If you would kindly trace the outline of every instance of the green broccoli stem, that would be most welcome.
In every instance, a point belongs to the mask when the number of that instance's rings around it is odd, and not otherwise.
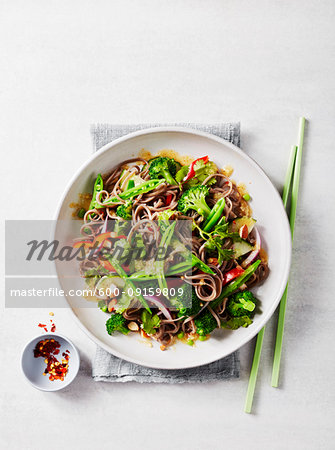
[[[243,274],[236,278],[235,280],[225,287],[223,289],[219,297],[215,300],[210,303],[211,308],[214,309],[220,305],[224,299],[225,298],[229,296],[233,293],[245,283],[252,275],[256,270],[261,262],[261,260],[258,260],[252,264],[245,270]]]
[[[203,231],[208,232],[216,225],[222,214],[224,210],[225,206],[225,199],[223,196],[222,198],[218,200],[214,207],[207,218],[204,224]]]
[[[194,201],[195,206],[196,204],[197,210],[197,211],[199,214],[204,216],[207,217],[210,215],[211,211],[211,210],[208,206],[204,201],[198,200],[200,201]]]
[[[118,331],[123,334],[126,335],[128,334],[130,330],[124,325],[122,325],[118,328],[117,332]]]
[[[123,192],[118,195],[123,200],[128,200],[141,194],[149,192],[157,187],[166,181],[163,179],[153,179],[140,184]],[[101,203],[101,205],[96,204],[95,208],[99,209],[108,206],[112,205],[114,203],[118,203],[121,201],[116,197],[112,197]]]
[[[162,172],[164,176],[164,177],[168,183],[172,185],[176,185],[178,184],[172,176],[168,170],[162,170]]]
[[[136,287],[128,276],[127,274],[119,263],[113,256],[109,255],[107,258],[111,263],[114,268],[120,277],[124,279],[126,283],[133,291],[134,292],[136,292]],[[151,313],[150,307],[149,306],[142,294],[138,294],[140,295],[136,295],[136,296],[147,311]]]

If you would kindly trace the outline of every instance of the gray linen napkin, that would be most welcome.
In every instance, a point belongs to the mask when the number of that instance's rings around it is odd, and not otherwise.
[[[150,368],[131,363],[114,356],[98,346],[97,348],[92,369],[92,376],[95,381],[122,382],[134,381],[141,383],[168,383],[173,384],[177,383],[194,382],[202,383],[239,377],[240,365],[238,351],[226,357],[212,363],[194,368],[174,370],[158,369]],[[103,146],[115,139],[135,131],[146,128],[171,125],[195,129],[208,132],[218,136],[238,146],[240,143],[240,123],[228,123],[212,125],[185,123],[179,123],[177,124],[141,124],[127,125],[97,124],[91,126],[91,132],[93,139],[94,151],[98,151]]]

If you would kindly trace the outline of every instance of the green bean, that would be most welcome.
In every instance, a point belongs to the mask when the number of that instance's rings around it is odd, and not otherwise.
[[[258,260],[252,264],[245,270],[243,274],[236,278],[235,280],[225,287],[223,289],[219,297],[211,303],[211,308],[215,308],[222,302],[224,298],[229,296],[230,295],[244,284],[251,276],[256,270],[261,262],[261,260]]]
[[[97,194],[101,191],[103,190],[103,180],[101,174],[98,174],[98,175],[95,181],[93,190],[92,199],[88,210],[96,208],[98,205],[96,201]]]
[[[207,219],[204,224],[203,231],[208,232],[214,227],[220,218],[224,210],[225,204],[225,198],[223,197],[218,200],[218,201],[213,208]]]
[[[128,284],[129,288],[133,290],[133,292],[136,292],[136,287],[128,276],[127,274],[117,260],[110,255],[109,254],[108,259],[112,265],[119,276],[125,280],[126,284]],[[135,295],[146,309],[147,311],[151,313],[151,311],[148,304],[142,294],[138,294],[140,295]]]
[[[162,179],[158,180],[153,179],[145,182],[139,185],[129,189],[119,194],[119,197],[123,200],[127,200],[142,194],[149,192],[157,187],[166,181]],[[119,202],[119,198],[113,197],[106,200],[100,205],[94,206],[98,209],[103,208]]]

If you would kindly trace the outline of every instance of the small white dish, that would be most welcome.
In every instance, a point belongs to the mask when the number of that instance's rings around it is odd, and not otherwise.
[[[21,367],[24,374],[28,381],[36,388],[43,391],[47,391],[51,392],[60,390],[68,386],[75,378],[78,372],[80,364],[80,356],[74,344],[67,338],[61,335],[52,333],[37,336],[26,345],[22,353],[21,362]],[[43,375],[46,367],[43,357],[34,357],[34,350],[38,342],[45,339],[54,339],[60,343],[59,359],[61,360],[63,352],[69,351],[69,358],[68,371],[63,381],[59,380],[50,381],[48,375]]]

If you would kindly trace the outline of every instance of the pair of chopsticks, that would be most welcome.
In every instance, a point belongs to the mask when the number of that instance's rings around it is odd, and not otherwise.
[[[296,215],[298,196],[301,167],[305,125],[306,119],[301,117],[299,123],[298,145],[293,145],[291,149],[289,164],[287,170],[283,192],[282,196],[284,207],[287,208],[290,191],[291,193],[291,201],[289,217],[292,241],[293,243],[294,230]],[[273,366],[271,383],[272,387],[278,387],[280,367],[281,358],[283,343],[284,326],[287,301],[288,283],[287,284],[284,293],[280,302],[276,338],[273,362]],[[252,365],[250,373],[249,381],[245,405],[245,413],[251,412],[258,372],[261,354],[265,329],[265,325],[257,336]]]

